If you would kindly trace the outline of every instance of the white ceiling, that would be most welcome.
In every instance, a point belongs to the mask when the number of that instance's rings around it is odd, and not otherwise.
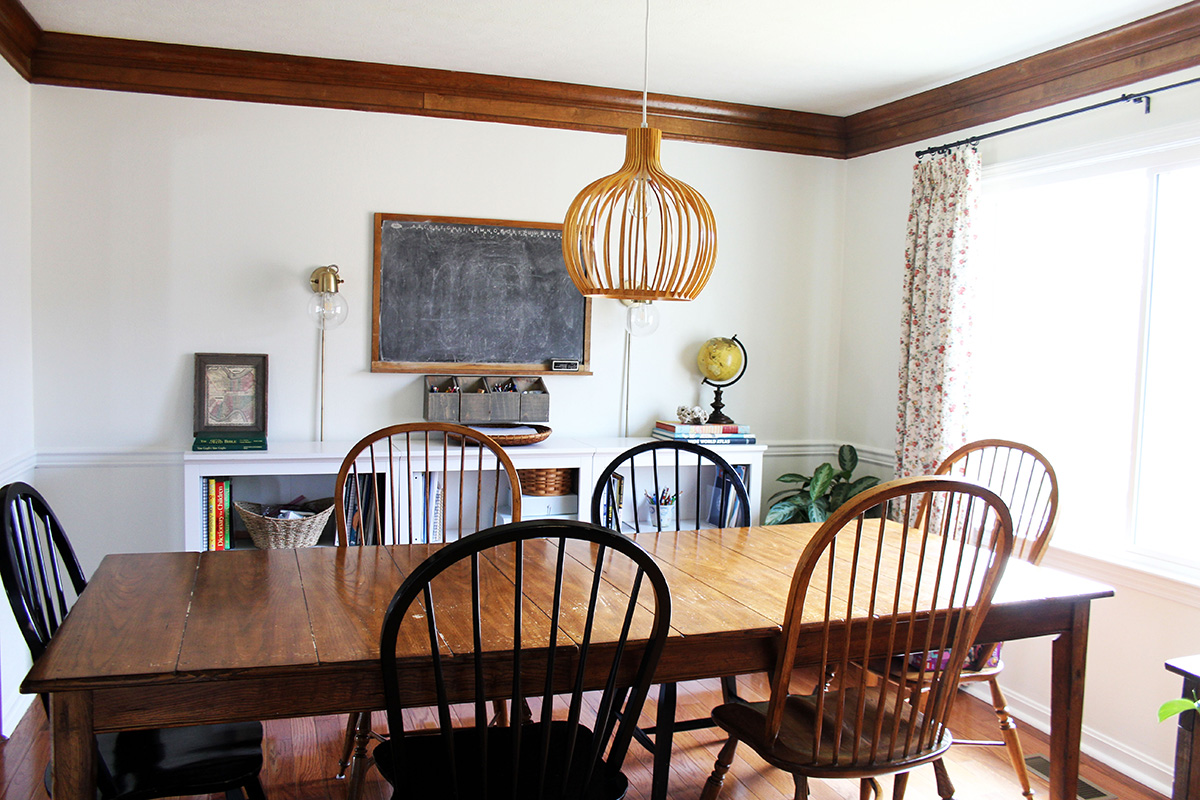
[[[960,79],[1130,22],[1180,4],[1176,0],[849,0],[650,0],[648,85],[651,92],[845,116]],[[644,0],[21,0],[43,30],[444,69],[639,90],[643,87]]]

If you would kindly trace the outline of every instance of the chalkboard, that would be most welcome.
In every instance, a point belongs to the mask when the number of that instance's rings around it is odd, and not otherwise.
[[[551,372],[551,360],[579,361],[579,371],[557,374],[590,374],[590,300],[581,295],[568,276],[561,251],[561,224],[419,216],[376,213],[375,217],[374,312],[372,339],[372,371],[441,374],[510,374]]]

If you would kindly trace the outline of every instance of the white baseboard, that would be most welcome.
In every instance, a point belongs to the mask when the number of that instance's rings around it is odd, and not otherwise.
[[[1132,749],[1110,737],[1095,732],[1084,725],[1081,737],[1081,752],[1095,759],[1139,783],[1168,797],[1172,795],[1173,766],[1162,762],[1146,754]],[[1040,730],[1048,735],[1050,728],[1050,708],[1006,687],[1004,691],[1010,713],[1022,724]],[[991,705],[991,699],[984,685],[980,684],[963,689]],[[1026,749],[1026,756],[1035,754]]]

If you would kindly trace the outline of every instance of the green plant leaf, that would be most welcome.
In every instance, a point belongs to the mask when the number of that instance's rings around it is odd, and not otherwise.
[[[775,493],[768,498],[767,505],[769,507],[779,501],[794,496],[802,491],[800,488],[790,488]]]
[[[839,449],[838,458],[840,466],[848,477],[856,467],[858,462],[857,450],[852,445],[844,444]]]
[[[862,476],[849,485],[849,492],[847,499],[854,496],[859,493],[875,486],[880,482],[880,478],[873,476]]]
[[[1158,710],[1158,719],[1160,723],[1171,717],[1190,710],[1196,710],[1200,709],[1200,701],[1190,700],[1184,698],[1180,698],[1164,702]]]
[[[829,513],[829,507],[825,497],[815,498],[807,510],[808,521],[822,523],[828,519]]]
[[[828,493],[833,480],[834,470],[830,464],[824,462],[815,472],[809,487],[809,494],[814,501],[822,497]]]
[[[834,508],[840,507],[850,496],[849,492],[851,485],[847,483],[839,483],[833,486],[829,496],[830,506]]]
[[[785,524],[790,522],[799,521],[803,513],[803,506],[792,502],[796,498],[790,498],[770,506],[764,520],[764,525],[772,525]]]
[[[806,482],[811,479],[807,477],[796,473],[785,473],[777,478],[777,482],[791,483]]]

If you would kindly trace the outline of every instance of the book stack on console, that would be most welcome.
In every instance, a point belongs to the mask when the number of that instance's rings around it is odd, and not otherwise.
[[[689,424],[660,420],[656,423],[651,435],[655,438],[670,441],[687,441],[703,445],[734,444],[752,444],[756,442],[756,437],[750,430],[750,425],[732,424]]]
[[[267,450],[266,434],[226,434],[196,434],[192,448],[193,451],[205,451],[258,450],[263,451]]]

